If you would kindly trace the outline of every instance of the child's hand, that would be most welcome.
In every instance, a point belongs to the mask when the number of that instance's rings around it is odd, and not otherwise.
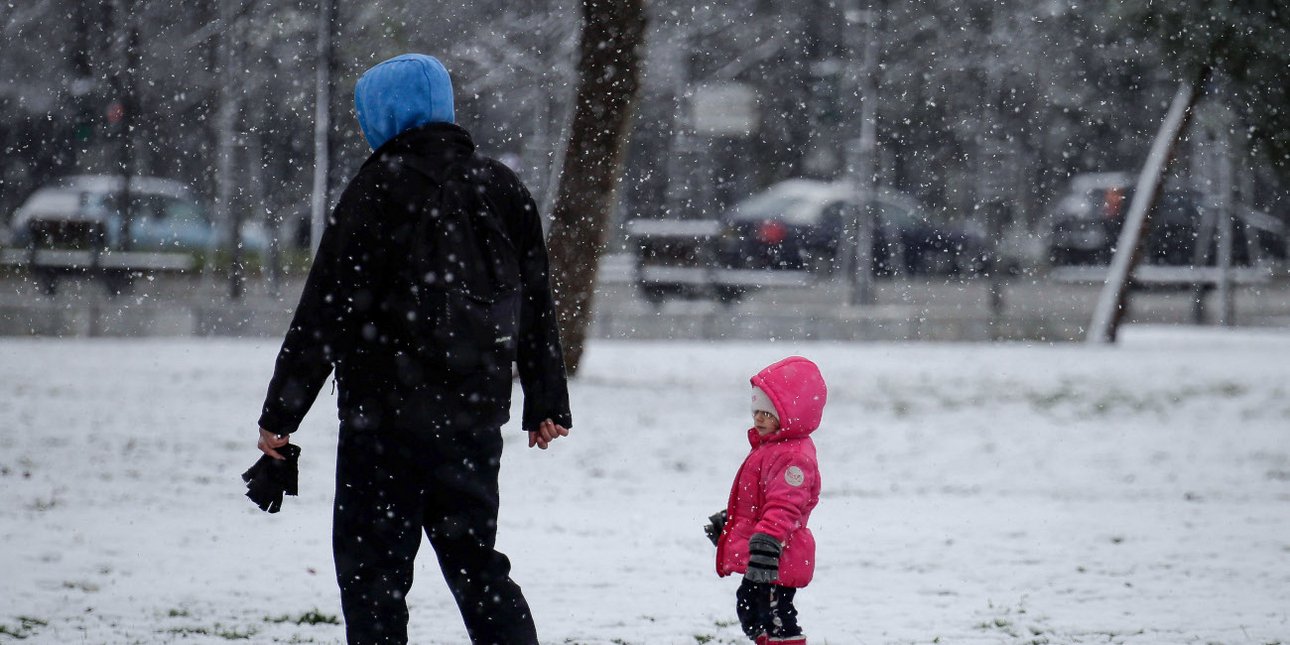
[[[745,579],[754,583],[770,583],[778,578],[779,560],[781,552],[781,546],[776,539],[765,533],[754,533],[749,540],[749,548],[750,556]]]
[[[714,546],[717,546],[728,517],[727,509],[714,514],[709,517],[709,523],[704,526],[705,533]]]

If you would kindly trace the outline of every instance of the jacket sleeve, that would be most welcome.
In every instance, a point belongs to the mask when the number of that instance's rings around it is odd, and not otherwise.
[[[814,485],[814,478],[818,477],[816,464],[811,458],[800,453],[777,456],[762,472],[761,484],[764,491],[764,504],[760,518],[754,527],[753,533],[766,533],[783,544],[791,533],[800,527],[804,509],[808,506]]]
[[[279,434],[295,432],[336,363],[354,339],[355,304],[372,301],[379,254],[373,252],[376,242],[373,230],[376,224],[370,201],[375,192],[360,186],[361,174],[345,191],[326,225],[292,320],[278,355],[259,421],[260,428]]]
[[[573,427],[567,388],[567,379],[549,275],[549,261],[540,219],[535,202],[522,187],[521,229],[518,244],[521,284],[520,330],[517,348],[517,366],[524,395],[522,426],[523,430],[534,430],[547,417],[565,428]]]

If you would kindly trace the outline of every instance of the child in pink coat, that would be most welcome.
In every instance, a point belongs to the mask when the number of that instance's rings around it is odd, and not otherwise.
[[[812,509],[817,505],[821,486],[815,447],[810,434],[818,427],[828,391],[816,364],[796,355],[770,365],[751,378],[754,426],[747,431],[752,449],[737,473],[725,512],[714,515],[707,531],[717,545],[716,567],[720,577],[740,572],[744,577],[737,593],[737,612],[744,632],[759,645],[774,644],[805,645],[807,641],[797,623],[793,599],[797,589],[806,586],[813,577],[816,544],[807,524]]]

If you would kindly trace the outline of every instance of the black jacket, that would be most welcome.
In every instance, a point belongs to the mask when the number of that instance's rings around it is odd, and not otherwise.
[[[432,198],[437,184],[423,173],[467,168],[484,187],[484,200],[500,215],[519,260],[521,299],[516,362],[524,395],[522,428],[531,431],[546,417],[566,427],[572,427],[563,359],[548,276],[549,268],[540,219],[533,199],[515,174],[499,162],[478,155],[468,132],[454,124],[434,123],[401,133],[375,151],[348,185],[327,224],[298,305],[278,357],[259,423],[267,431],[284,434],[295,431],[334,367],[339,391],[340,421],[356,428],[444,426],[455,422],[501,425],[509,414],[511,375],[508,369],[467,376],[444,375],[408,350],[426,341],[408,336],[417,333],[400,319],[407,316],[406,298],[413,286],[408,264],[413,256],[413,233],[422,206]]]

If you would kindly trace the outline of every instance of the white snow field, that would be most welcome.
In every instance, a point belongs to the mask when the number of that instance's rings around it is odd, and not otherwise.
[[[589,347],[583,371],[572,386],[575,430],[546,452],[527,449],[514,421],[507,428],[500,541],[534,609],[543,643],[619,644],[742,643],[733,601],[737,579],[717,579],[701,523],[723,504],[746,448],[748,376],[786,354],[816,359],[830,385],[830,399],[817,438],[825,493],[811,522],[819,543],[817,579],[797,596],[801,620],[812,643],[1290,643],[1290,333],[1129,327],[1119,346],[1047,345],[599,342]],[[102,643],[343,642],[328,536],[336,430],[329,385],[295,439],[303,448],[301,494],[271,516],[245,500],[239,474],[257,458],[254,426],[277,346],[269,340],[4,340],[0,352],[0,643]],[[413,643],[462,644],[467,639],[427,544],[410,599]]]

